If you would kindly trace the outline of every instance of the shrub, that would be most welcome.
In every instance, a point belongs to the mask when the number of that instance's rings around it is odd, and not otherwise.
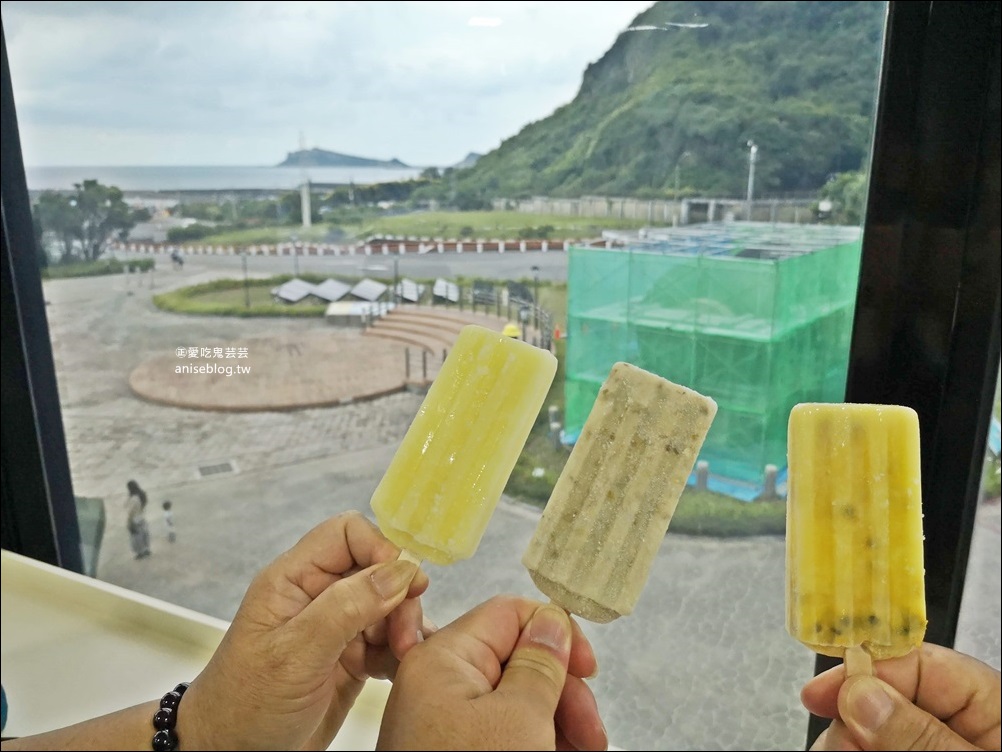
[[[222,229],[212,226],[197,223],[186,227],[178,227],[169,229],[167,233],[167,241],[177,243],[196,241],[221,231]]]
[[[49,279],[84,277],[118,274],[124,273],[127,266],[131,272],[148,272],[156,266],[153,258],[132,260],[126,262],[110,258],[93,261],[61,263],[47,266],[42,272],[42,278]]]

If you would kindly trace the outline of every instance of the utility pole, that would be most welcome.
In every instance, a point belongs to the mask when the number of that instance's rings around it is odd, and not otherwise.
[[[240,254],[242,258],[243,275],[245,304],[245,308],[250,308],[250,298],[248,278],[247,257],[247,250],[241,250]]]
[[[749,150],[749,172],[748,176],[746,218],[749,222],[752,218],[752,212],[754,189],[755,164],[757,159],[758,146],[750,139],[747,143]]]
[[[534,327],[539,331],[539,296],[540,268],[538,265],[534,265],[530,268],[534,275],[534,290],[533,311]]]
[[[400,291],[399,270],[398,266],[399,258],[395,257],[393,262],[394,274],[393,290],[392,292],[391,299],[395,305],[400,303]]]
[[[691,156],[690,152],[685,151],[677,158],[674,169],[674,193],[673,197],[676,207],[676,211],[674,223],[676,227],[680,220],[680,209],[681,205],[680,196],[680,166],[683,160]]]

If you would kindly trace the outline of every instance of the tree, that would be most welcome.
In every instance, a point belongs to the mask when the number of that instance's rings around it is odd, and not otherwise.
[[[46,232],[57,241],[61,247],[60,259],[72,258],[81,222],[80,215],[75,202],[71,202],[70,196],[52,191],[45,191],[37,200],[34,209],[35,218],[42,229],[43,237]]]
[[[867,183],[867,175],[863,170],[840,173],[829,180],[819,191],[819,199],[826,199],[832,203],[831,218],[834,223],[854,226],[862,224],[865,206]]]
[[[44,231],[36,213],[32,218],[32,222],[35,247],[35,251],[39,268],[45,270],[49,265],[49,256],[46,249],[44,241]]]
[[[136,221],[130,208],[124,201],[122,191],[116,187],[103,186],[95,180],[86,180],[81,184],[76,184],[76,203],[81,215],[80,238],[83,247],[84,255],[87,260],[96,260],[104,250],[108,240],[115,234],[122,240],[126,239],[130,230],[135,226]]]
[[[123,240],[127,237],[129,232],[143,216],[143,211],[134,211],[125,203],[122,191],[115,186],[104,186],[96,180],[86,180],[75,185],[73,193],[65,194],[49,191],[40,196],[35,207],[36,215],[43,230],[55,236],[61,244],[63,259],[72,258],[79,251],[84,260],[96,260],[103,252],[110,238],[114,235]]]

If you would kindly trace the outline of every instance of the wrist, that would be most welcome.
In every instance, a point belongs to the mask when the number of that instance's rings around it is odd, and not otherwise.
[[[180,703],[189,685],[184,682],[177,684],[174,688],[163,695],[152,718],[154,733],[151,739],[152,749],[156,752],[175,752],[179,746],[179,740],[176,727],[180,713]]]
[[[177,736],[177,746],[179,750],[210,750],[220,748],[213,745],[213,736],[210,724],[206,722],[207,712],[211,714],[211,709],[206,707],[206,700],[196,679],[188,687],[178,708],[176,719],[175,732]]]

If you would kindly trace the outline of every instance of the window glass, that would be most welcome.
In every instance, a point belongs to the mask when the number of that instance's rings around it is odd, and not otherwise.
[[[976,515],[955,642],[956,649],[974,656],[998,669],[1002,667],[999,627],[1002,604],[1000,600],[999,580],[1002,569],[1002,531],[1000,501],[1000,402],[999,379],[997,375],[996,391],[992,408],[992,416],[985,444],[985,454],[979,503]]]
[[[552,350],[561,361],[554,387],[475,556],[446,568],[432,565],[426,612],[442,625],[497,592],[539,596],[520,561],[546,500],[612,363],[625,359],[716,399],[719,411],[636,610],[611,624],[583,624],[603,667],[593,685],[613,745],[627,749],[798,748],[808,721],[797,697],[815,656],[784,631],[785,420],[798,401],[839,401],[844,391],[886,6],[867,2],[713,3],[638,2],[560,3],[3,3],[4,27],[45,280],[44,288],[87,571],[100,579],[230,620],[252,575],[325,517],[350,509],[364,510],[463,322],[478,322]],[[982,504],[969,581],[994,615],[995,635],[984,657],[998,665],[998,471],[994,501]],[[976,612],[967,631],[980,654],[984,614]],[[142,488],[145,507],[130,501],[129,481]]]

